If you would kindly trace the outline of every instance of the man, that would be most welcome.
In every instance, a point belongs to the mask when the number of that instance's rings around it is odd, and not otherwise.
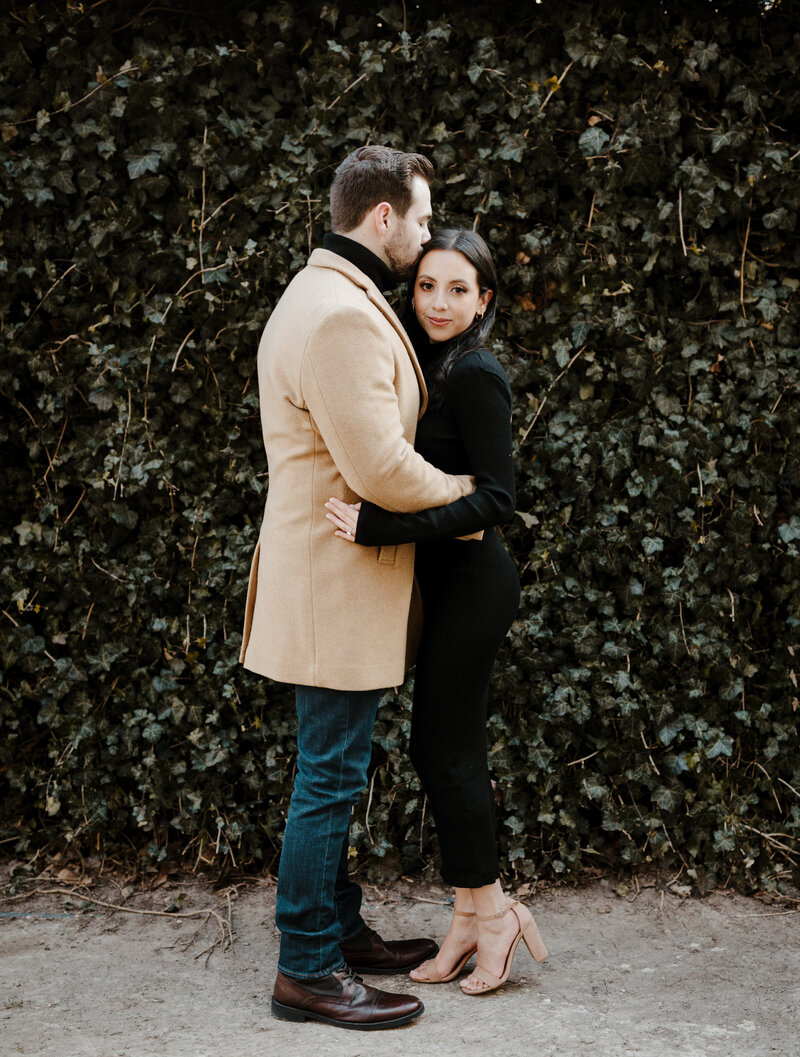
[[[415,557],[412,545],[371,548],[345,546],[333,533],[323,505],[333,495],[351,503],[364,498],[392,511],[416,511],[449,503],[472,491],[472,479],[447,476],[424,461],[413,449],[416,422],[424,409],[426,394],[420,366],[402,326],[381,291],[412,275],[423,245],[429,239],[431,163],[425,157],[371,145],[350,153],[336,172],[331,189],[332,232],[286,289],[263,331],[258,358],[262,426],[269,467],[269,488],[264,519],[251,571],[241,658],[248,669],[296,686],[298,762],[279,868],[276,919],[282,938],[271,1010],[286,1020],[315,1019],[351,1029],[389,1028],[412,1021],[424,1010],[417,997],[387,993],[364,984],[355,972],[406,972],[434,954],[438,946],[430,940],[384,942],[360,917],[361,890],[347,878],[350,811],[366,783],[374,719],[382,689],[403,683]]]

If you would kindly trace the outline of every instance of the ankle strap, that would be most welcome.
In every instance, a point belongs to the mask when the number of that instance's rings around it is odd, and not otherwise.
[[[475,912],[467,912],[454,910],[454,915],[459,916],[470,917],[477,916]]]
[[[503,909],[494,914],[486,916],[476,915],[478,921],[487,921],[501,918],[503,916],[510,910],[520,903],[518,900],[512,900]]]

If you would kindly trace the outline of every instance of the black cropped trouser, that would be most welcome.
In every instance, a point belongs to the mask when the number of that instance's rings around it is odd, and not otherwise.
[[[424,625],[416,664],[411,737],[411,758],[430,803],[440,845],[443,881],[458,887],[479,887],[493,883],[499,876],[495,828],[495,801],[488,768],[487,723],[488,688],[496,654],[517,612],[521,592],[516,568],[493,530],[488,530],[482,542],[454,540],[417,545],[415,570],[422,594]]]

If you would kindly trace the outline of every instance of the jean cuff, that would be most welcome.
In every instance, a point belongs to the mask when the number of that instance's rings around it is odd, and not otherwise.
[[[308,973],[304,973],[296,971],[289,971],[278,964],[278,971],[290,978],[295,980],[308,982],[324,978],[336,971],[349,968],[343,958],[330,968],[321,972]]]

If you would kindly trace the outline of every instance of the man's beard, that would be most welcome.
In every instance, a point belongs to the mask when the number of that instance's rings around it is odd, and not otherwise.
[[[413,248],[407,242],[399,245],[395,242],[386,245],[384,251],[392,272],[399,281],[406,281],[412,279],[416,273],[417,265],[422,254],[422,247]],[[410,257],[413,252],[413,259]]]

